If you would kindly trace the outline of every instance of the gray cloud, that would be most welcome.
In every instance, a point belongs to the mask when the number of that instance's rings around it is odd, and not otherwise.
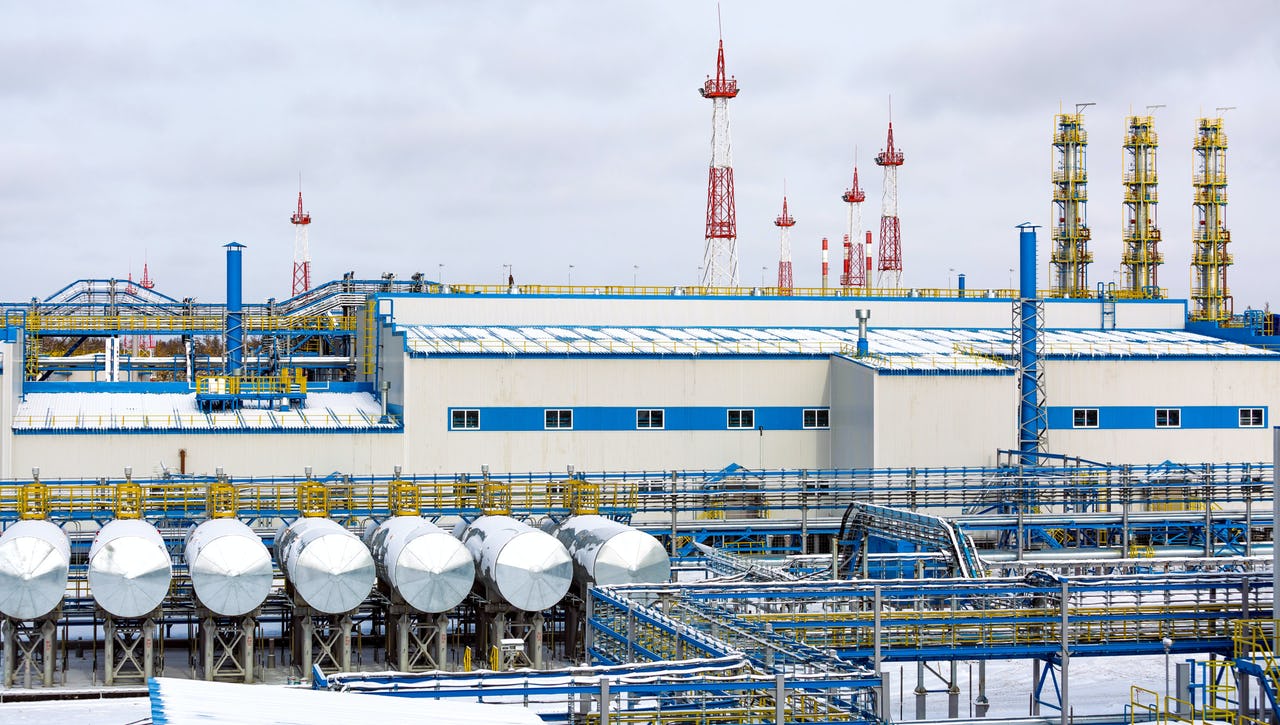
[[[232,238],[248,244],[248,292],[258,298],[287,296],[293,231],[287,222],[302,171],[317,278],[444,269],[447,280],[498,281],[507,262],[522,281],[564,282],[573,263],[575,282],[629,282],[637,264],[642,283],[690,283],[700,263],[711,108],[695,91],[715,61],[715,5],[668,3],[251,3],[7,6],[0,35],[0,253],[12,261],[7,300],[47,294],[75,277],[137,275],[145,254],[163,290],[220,299],[220,245]],[[893,93],[895,130],[908,158],[900,182],[906,280],[911,286],[942,286],[952,269],[968,273],[972,286],[1004,286],[1013,260],[1013,223],[1049,218],[1049,135],[1060,102],[1098,101],[1089,112],[1093,279],[1109,279],[1119,260],[1121,136],[1128,110],[1165,102],[1160,112],[1164,278],[1174,295],[1186,295],[1190,227],[1191,135],[1195,117],[1220,105],[1238,105],[1228,116],[1237,309],[1267,302],[1270,270],[1280,263],[1266,211],[1278,169],[1278,11],[1273,1],[1218,5],[1208,19],[1202,3],[1075,3],[1073,14],[1041,3],[730,3],[723,8],[727,60],[744,91],[732,104],[742,276],[751,285],[776,267],[778,211],[784,176],[797,224],[793,237],[797,284],[818,284],[818,239],[840,239],[853,146],[859,146],[868,227],[879,221],[880,175],[870,160],[884,142],[887,97]]]

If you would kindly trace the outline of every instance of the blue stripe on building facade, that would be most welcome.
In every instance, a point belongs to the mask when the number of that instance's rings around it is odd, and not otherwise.
[[[1268,428],[1269,424],[1268,406],[1262,405],[1216,406],[1096,406],[1081,405],[1077,406],[1048,406],[1048,429],[1053,430],[1160,430],[1191,429],[1195,430]],[[1098,423],[1096,427],[1077,427],[1073,425],[1075,411],[1080,409],[1097,410]],[[1156,427],[1156,410],[1180,410],[1180,425],[1173,427]],[[1241,409],[1261,409],[1263,417],[1261,426],[1240,426],[1240,413]]]
[[[806,430],[803,424],[804,410],[828,410],[827,406],[799,407],[795,406],[727,407],[611,407],[589,406],[533,407],[473,407],[458,406],[448,408],[445,419],[446,429],[451,426],[453,410],[479,410],[479,429],[452,429],[463,433],[470,430],[512,432],[545,430],[545,410],[569,410],[573,412],[572,429],[576,431],[642,431],[651,429],[637,428],[637,410],[663,410],[664,425],[661,430],[674,431],[728,430],[728,410],[754,410],[754,424],[749,429],[782,430]]]

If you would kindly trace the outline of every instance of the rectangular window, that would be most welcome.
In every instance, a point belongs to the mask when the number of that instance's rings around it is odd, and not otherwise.
[[[636,412],[636,425],[637,429],[664,429],[664,409],[638,409]]]
[[[1073,428],[1097,428],[1099,424],[1099,413],[1098,409],[1086,408],[1073,409]]]
[[[754,409],[731,409],[727,411],[727,427],[730,429],[750,429],[755,427],[754,420]]]
[[[545,409],[545,429],[572,429],[572,409]]]
[[[1264,423],[1264,408],[1241,408],[1239,411],[1239,427],[1263,427]]]
[[[803,410],[803,429],[827,429],[830,427],[829,420],[829,409],[823,408],[821,409],[807,409]]]
[[[479,410],[473,409],[456,409],[452,411],[451,422],[451,430],[474,430],[479,429],[480,425],[479,420]]]
[[[1174,408],[1170,409],[1155,409],[1155,426],[1158,428],[1176,428],[1180,427],[1180,409]]]

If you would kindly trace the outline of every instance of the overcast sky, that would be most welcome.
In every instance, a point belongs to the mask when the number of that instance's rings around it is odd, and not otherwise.
[[[288,222],[302,174],[316,280],[420,271],[453,282],[499,283],[510,263],[518,282],[566,283],[600,283],[691,284],[702,260],[712,104],[696,92],[715,64],[716,8],[714,2],[564,2],[28,3],[0,0],[0,248],[7,269],[0,300],[43,297],[76,278],[139,275],[145,257],[162,292],[216,302],[224,298],[221,243],[246,243],[247,295],[254,300],[289,297],[293,230]],[[1238,310],[1272,301],[1280,259],[1275,210],[1280,164],[1280,2],[743,2],[727,0],[722,8],[727,64],[743,90],[730,104],[742,281],[753,286],[776,275],[780,202],[785,178],[790,204],[796,285],[820,284],[820,237],[830,236],[834,279],[854,149],[859,147],[866,224],[878,227],[881,175],[870,159],[884,145],[890,93],[896,138],[907,159],[899,174],[905,287],[944,286],[953,270],[967,274],[970,287],[1006,287],[1015,261],[1017,222],[1049,222],[1052,115],[1079,102],[1097,102],[1086,111],[1093,281],[1116,279],[1120,253],[1122,143],[1125,114],[1158,103],[1162,282],[1176,298],[1188,294],[1192,142],[1196,117],[1228,105],[1229,226],[1236,263],[1229,276]],[[1043,236],[1040,279],[1047,279],[1047,234]]]

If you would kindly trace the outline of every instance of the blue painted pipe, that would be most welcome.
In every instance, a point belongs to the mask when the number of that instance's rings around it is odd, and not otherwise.
[[[223,246],[227,249],[226,262],[227,303],[226,330],[227,349],[225,366],[227,375],[238,375],[241,371],[243,360],[243,325],[242,314],[243,310],[242,289],[242,250],[246,247],[238,242],[231,242]]]
[[[1036,278],[1037,274],[1037,244],[1036,225],[1025,223],[1019,226],[1020,272],[1020,285],[1019,298],[1021,325],[1019,331],[1019,353],[1022,372],[1019,381],[1020,402],[1019,411],[1019,444],[1020,460],[1023,465],[1037,465],[1041,420],[1036,380],[1038,375],[1038,334]]]

